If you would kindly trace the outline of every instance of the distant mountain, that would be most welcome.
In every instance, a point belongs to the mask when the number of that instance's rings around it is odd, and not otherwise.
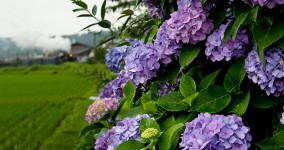
[[[0,59],[6,59],[4,58],[14,59],[21,56],[26,56],[41,55],[43,54],[43,50],[41,49],[24,49],[20,47],[18,47],[14,41],[10,38],[0,38]],[[102,32],[90,32],[85,34],[81,34],[65,35],[61,37],[65,38],[70,39],[71,43],[79,42],[80,43],[85,44],[89,46],[94,47],[94,45],[96,45],[103,39],[111,36],[109,32],[104,31]]]

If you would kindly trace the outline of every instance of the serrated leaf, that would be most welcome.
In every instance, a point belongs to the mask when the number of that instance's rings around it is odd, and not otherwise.
[[[144,107],[145,105],[144,110],[148,113],[152,114],[156,114],[160,113],[158,110],[156,103],[153,101],[151,101],[144,104]]]
[[[193,80],[189,74],[185,75],[186,74],[182,74],[182,78],[181,79],[179,88],[181,93],[184,97],[188,97],[195,93],[196,93],[196,84],[194,80]]]
[[[241,25],[243,24],[249,13],[250,12],[244,12],[242,13],[238,16],[234,22],[234,23],[231,30],[232,39],[235,40],[237,33]]]
[[[163,108],[168,111],[180,111],[188,109],[188,105],[186,103],[182,102],[181,102],[184,98],[180,93],[176,91],[172,91],[171,93],[167,94],[164,96],[159,98],[156,103]]]
[[[179,59],[180,66],[183,68],[189,65],[198,55],[201,49],[199,46],[189,46],[191,47],[186,47],[181,49],[181,53]]]
[[[106,7],[106,0],[104,0],[104,1],[101,8],[101,18],[103,21],[105,17]]]
[[[124,10],[121,14],[129,15],[133,15],[134,13],[132,10],[128,9],[129,10]]]
[[[176,122],[174,116],[172,116],[166,119],[162,122],[160,124],[161,131],[165,131],[172,127],[172,126],[176,124]]]
[[[92,9],[92,14],[95,16],[97,12],[97,6],[95,4]]]
[[[174,137],[179,136],[179,132],[184,126],[184,124],[180,123],[178,124],[177,124],[168,129],[168,130],[161,135],[159,142],[159,150],[166,150],[170,149],[174,142]]]
[[[193,101],[191,109],[192,111],[203,112],[216,113],[222,110],[230,103],[231,99],[231,95],[228,93],[226,91],[223,87],[219,86],[212,86],[200,92],[196,99]]]
[[[214,85],[216,78],[219,73],[221,69],[218,70],[208,75],[202,80],[198,86],[199,88],[198,87],[199,91],[200,91],[200,90],[208,88],[210,86]]]
[[[134,99],[136,92],[136,88],[134,84],[133,85],[132,81],[129,80],[124,87],[123,90],[125,97],[127,97],[131,99]]]
[[[79,6],[85,9],[89,8],[88,7],[87,4],[82,1],[74,1],[72,2]]]
[[[245,113],[249,103],[250,97],[250,91],[249,91],[244,95],[239,95],[234,99],[232,101],[229,105],[228,107],[228,111],[231,112],[235,113],[236,115],[241,116]]]
[[[126,141],[118,145],[118,147],[114,150],[139,150],[145,148],[144,144],[138,141],[134,140],[130,140]]]
[[[99,23],[97,24],[103,28],[110,28],[111,26],[111,25],[110,21],[106,20],[101,20],[103,21],[97,22]]]
[[[258,143],[256,143],[257,146],[263,150],[280,150],[284,149],[284,131],[281,131],[277,133],[273,136],[274,137],[268,138]]]
[[[195,93],[191,95],[183,100],[183,102],[187,103],[190,107],[191,106],[193,101],[194,100],[195,100],[199,93]]]

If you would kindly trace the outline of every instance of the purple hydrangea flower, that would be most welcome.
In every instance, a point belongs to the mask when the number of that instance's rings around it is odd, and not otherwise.
[[[282,114],[282,117],[280,121],[282,125],[283,124],[284,126],[284,111]],[[283,108],[284,110],[284,105]]]
[[[125,66],[124,68],[125,70],[131,78],[134,84],[137,85],[142,84],[146,84],[148,80],[152,78],[157,76],[157,73],[160,67],[158,51],[156,49],[155,45],[151,44],[145,44],[147,45],[142,45],[135,47],[133,52],[128,56],[125,62]]]
[[[160,0],[144,0],[145,5],[148,7],[148,14],[154,19],[161,18],[163,17],[163,13],[160,7]]]
[[[181,77],[180,75],[177,79],[175,84],[174,84],[167,82],[162,82],[160,85],[160,90],[159,88],[158,93],[159,97],[160,97],[172,92],[174,89],[175,91],[175,88],[179,86],[181,78]]]
[[[155,45],[157,45],[157,49],[161,59],[161,62],[165,64],[166,65],[171,62],[172,58],[178,59],[177,58],[180,53],[180,50],[179,50],[182,46],[182,44],[180,43],[178,43],[174,40],[169,38],[169,37],[167,34],[167,30],[168,28],[167,23],[164,22],[160,27],[158,30],[155,41]]]
[[[123,88],[129,80],[133,80],[132,79],[129,75],[129,73],[125,71],[121,71],[115,79],[107,84],[100,92],[100,98],[116,98],[120,100],[123,96]]]
[[[222,150],[229,149],[239,149],[244,150],[250,148],[250,142],[252,139],[249,133],[250,129],[244,125],[241,118],[235,115],[223,116],[225,115],[212,115],[208,113],[201,113],[198,117],[189,123],[186,123],[186,128],[184,132],[181,137],[180,147],[185,150],[186,149],[194,150],[209,149],[207,150],[214,149]]]
[[[247,58],[245,62],[245,67],[246,71],[248,74],[248,78],[252,80],[253,82],[258,84],[262,90],[265,90],[267,95],[273,94],[273,95],[277,97],[281,95],[281,94],[284,95],[284,54],[282,50],[278,47],[272,46],[265,49],[265,54],[266,68],[262,65],[258,56],[257,50],[257,46],[255,45],[253,50],[249,53]]]
[[[209,34],[214,27],[212,21],[207,18],[208,16],[208,12],[204,9],[203,8],[201,0],[179,0],[178,3],[178,10],[175,12],[171,14],[171,18],[170,19],[166,21],[168,27],[167,33],[170,39],[175,40],[178,44],[181,40],[182,43],[188,43],[195,44],[200,41],[202,41],[206,39],[206,34]]]
[[[281,4],[279,5],[284,4],[284,0],[251,0],[252,4],[255,5],[260,5],[262,7],[266,5],[267,7],[271,9],[274,8],[276,4]]]
[[[119,47],[113,47],[106,55],[106,63],[110,70],[116,73],[118,73],[124,67],[124,63],[125,57],[127,57],[133,50],[134,49],[130,46],[123,46]]]
[[[230,20],[227,24],[223,24],[210,35],[207,39],[205,53],[209,59],[213,61],[213,62],[218,61],[220,61],[224,59],[227,61],[231,60],[232,57],[239,57],[243,56],[245,51],[247,51],[250,45],[249,42],[249,37],[247,33],[246,29],[240,29],[237,34],[235,40],[234,40],[230,37],[225,44],[223,40],[224,38],[224,34],[227,27],[230,22]]]
[[[96,140],[95,147],[96,150],[113,150],[120,144],[128,140],[135,140],[142,141],[140,140],[140,136],[139,127],[141,118],[151,118],[147,115],[146,114],[142,115],[139,115],[133,118],[126,118],[120,122],[115,126],[114,127],[103,134]]]
[[[119,103],[118,105],[118,100],[115,98],[102,98],[104,99],[99,99],[97,100],[91,105],[89,107],[86,114],[86,120],[90,123],[92,121],[96,121],[100,119],[102,117],[107,114],[111,111],[113,110],[117,110]]]

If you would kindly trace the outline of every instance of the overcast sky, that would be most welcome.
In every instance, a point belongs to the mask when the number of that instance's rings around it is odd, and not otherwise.
[[[72,10],[78,7],[69,0],[0,0],[0,37],[14,37],[20,34],[25,33],[25,34],[32,33],[39,33],[47,35],[62,35],[78,33],[84,27],[94,22],[93,18],[77,18],[78,13],[73,13]],[[83,0],[89,5],[87,6],[92,7],[96,3],[99,9],[103,0]],[[105,18],[114,21],[119,15],[119,13],[115,14],[111,14],[107,13]],[[92,30],[101,30],[101,28],[97,27],[93,27]]]

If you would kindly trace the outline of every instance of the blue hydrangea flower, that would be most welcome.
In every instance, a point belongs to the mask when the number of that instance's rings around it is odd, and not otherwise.
[[[180,146],[183,150],[200,150],[204,149],[209,150],[217,150],[236,149],[245,150],[250,147],[250,142],[252,139],[249,133],[250,129],[244,125],[241,118],[235,115],[223,116],[225,115],[212,115],[208,113],[200,113],[198,117],[189,123],[186,123],[186,128],[184,132],[181,137],[181,141]]]
[[[266,68],[262,65],[258,56],[257,50],[257,46],[255,45],[253,50],[249,53],[247,58],[245,62],[245,67],[246,71],[248,74],[248,78],[252,80],[253,82],[258,84],[262,90],[265,90],[267,95],[273,94],[273,95],[277,97],[284,94],[284,54],[282,50],[278,47],[272,46],[265,49],[265,54]]]
[[[96,140],[95,145],[95,149],[98,150],[113,150],[120,144],[128,140],[135,140],[142,141],[140,140],[140,136],[139,127],[141,118],[151,118],[147,115],[145,114],[143,115],[139,115],[133,118],[126,118],[120,122],[115,126],[114,127],[103,134]]]
[[[227,24],[223,24],[217,29],[212,33],[210,35],[207,39],[205,53],[207,55],[208,59],[212,60],[213,62],[218,61],[220,61],[224,59],[227,61],[231,60],[231,58],[235,57],[239,57],[243,56],[245,51],[247,51],[250,45],[249,42],[249,37],[247,33],[246,29],[240,29],[237,34],[235,40],[234,40],[230,37],[225,44],[223,40],[224,38],[224,34],[226,29],[228,25],[231,21],[230,20]]]
[[[154,19],[161,18],[163,17],[163,13],[160,7],[160,0],[144,0],[144,4],[148,7],[148,14]]]
[[[182,43],[188,43],[195,44],[200,41],[202,41],[206,39],[206,34],[210,33],[214,27],[212,21],[207,18],[209,14],[208,13],[204,8],[203,10],[202,1],[200,0],[179,0],[178,3],[178,10],[175,12],[171,14],[171,18],[170,19],[166,21],[168,27],[167,33],[170,39],[175,40],[178,44],[181,40]]]
[[[133,48],[130,46],[122,46],[120,47],[113,47],[106,55],[106,63],[110,70],[116,73],[118,73],[122,68],[123,70],[124,65],[124,61],[127,56],[133,51]]]
[[[284,0],[251,0],[252,4],[255,5],[260,5],[261,7],[266,6],[271,9],[275,7],[276,4],[280,4],[278,5],[284,4]]]
[[[180,49],[182,46],[182,44],[180,43],[178,43],[174,40],[169,38],[169,37],[167,34],[167,30],[168,28],[167,23],[164,22],[160,27],[158,30],[155,41],[155,43],[153,44],[157,45],[157,50],[160,56],[161,62],[166,65],[171,62],[173,58],[176,59],[180,53]]]

